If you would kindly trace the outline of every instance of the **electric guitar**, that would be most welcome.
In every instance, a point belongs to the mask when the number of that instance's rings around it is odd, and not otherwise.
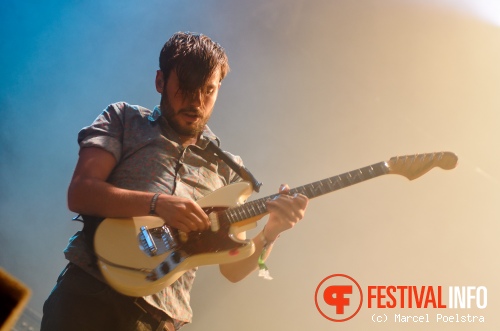
[[[185,233],[169,227],[158,217],[150,216],[127,218],[107,218],[97,227],[94,243],[99,267],[107,282],[117,291],[130,296],[146,296],[157,292],[173,283],[187,270],[197,266],[235,262],[254,254],[255,248],[252,240],[239,240],[235,235],[256,226],[256,222],[267,214],[266,201],[275,198],[278,194],[246,202],[253,190],[249,182],[239,182],[221,188],[197,201],[211,221],[211,230]],[[450,152],[440,152],[397,157],[393,157],[389,160],[291,189],[290,194],[300,193],[311,199],[382,175],[391,174],[401,175],[411,180],[416,179],[436,166],[446,170],[452,169],[456,166],[458,159],[456,155]]]

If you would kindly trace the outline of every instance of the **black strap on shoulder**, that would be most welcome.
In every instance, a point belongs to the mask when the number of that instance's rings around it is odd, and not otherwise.
[[[223,161],[230,167],[242,178],[246,181],[251,182],[254,192],[259,192],[262,183],[258,181],[246,167],[238,164],[230,157],[212,140],[210,140],[207,146],[207,150],[211,150]]]
[[[93,249],[94,245],[94,239],[95,233],[99,224],[101,223],[104,218],[98,217],[94,217],[86,215],[82,215],[80,214],[72,218],[73,221],[79,221],[83,223],[83,226],[82,231],[85,235],[86,240],[88,245]]]

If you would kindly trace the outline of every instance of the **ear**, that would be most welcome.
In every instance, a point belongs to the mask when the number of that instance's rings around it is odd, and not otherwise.
[[[155,81],[156,89],[158,93],[162,93],[164,89],[165,79],[164,81],[163,73],[161,70],[157,70],[156,77]]]

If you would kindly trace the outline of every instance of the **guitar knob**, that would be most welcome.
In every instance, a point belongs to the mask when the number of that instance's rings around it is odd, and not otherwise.
[[[174,251],[171,256],[173,261],[178,264],[179,263],[181,262],[181,258],[182,256],[179,251]]]
[[[168,274],[170,272],[170,268],[168,264],[169,263],[163,262],[161,265],[161,269],[164,274]]]

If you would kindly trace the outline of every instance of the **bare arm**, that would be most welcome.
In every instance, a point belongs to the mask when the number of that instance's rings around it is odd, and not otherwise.
[[[88,215],[104,217],[131,217],[148,215],[151,201],[154,194],[149,192],[142,192],[123,189],[114,186],[106,182],[117,162],[113,155],[104,149],[90,147],[80,149],[80,156],[68,190],[68,203],[69,209],[75,212]],[[157,199],[156,212],[168,225],[186,232],[193,231],[202,231],[208,229],[209,225],[208,217],[198,205],[192,200],[174,196],[163,194]]]
[[[219,267],[221,272],[226,278],[232,282],[237,282],[243,279],[258,268],[258,261],[264,247],[263,237],[270,243],[274,242],[280,234],[282,232],[294,227],[297,222],[303,218],[308,202],[308,198],[300,194],[292,196],[288,195],[289,187],[283,184],[280,190],[281,195],[278,198],[267,203],[267,208],[270,213],[268,221],[262,232],[253,239],[255,246],[255,253],[243,260],[228,264],[223,264]],[[264,261],[268,257],[272,249],[272,244],[267,247],[265,256],[263,256]]]

